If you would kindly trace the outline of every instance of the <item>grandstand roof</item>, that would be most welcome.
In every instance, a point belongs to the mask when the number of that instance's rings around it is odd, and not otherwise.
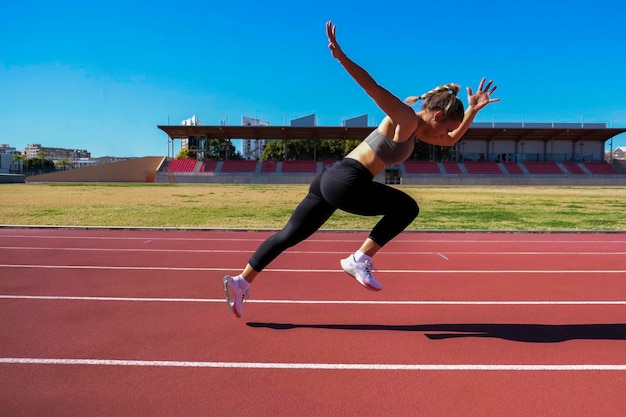
[[[213,139],[304,139],[313,140],[336,139],[355,139],[359,140],[364,138],[376,127],[356,127],[328,126],[306,127],[284,126],[196,126],[161,125],[157,127],[162,130],[172,139],[186,139],[191,136],[198,135]],[[580,140],[604,142],[617,135],[626,132],[626,128],[608,128],[602,123],[585,124],[521,123],[474,123],[464,136],[463,140],[513,140],[517,141],[526,140],[563,140],[576,141]]]
[[[218,139],[310,139],[314,140],[333,139],[364,139],[375,127],[306,127],[284,126],[157,126],[173,139],[179,138],[184,139],[194,135],[206,136],[207,138]]]

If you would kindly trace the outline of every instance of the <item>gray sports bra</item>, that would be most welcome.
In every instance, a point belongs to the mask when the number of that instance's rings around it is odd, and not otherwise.
[[[381,133],[378,129],[374,129],[364,140],[375,153],[379,157],[388,165],[393,165],[403,162],[410,157],[413,151],[415,142],[415,137],[414,133],[406,142],[396,142]]]

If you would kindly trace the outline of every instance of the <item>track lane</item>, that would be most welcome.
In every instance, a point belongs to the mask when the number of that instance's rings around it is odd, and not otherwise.
[[[238,269],[268,232],[190,232],[58,230],[0,229],[0,265],[0,286],[0,293],[19,295],[188,298],[192,301],[127,301],[0,298],[0,357],[76,358],[241,363],[301,363],[451,365],[474,364],[623,365],[625,305],[586,305],[324,304],[275,303],[271,300],[437,301],[498,300],[507,301],[626,300],[624,277],[614,262],[623,254],[626,240],[623,234],[404,234],[377,255],[378,273],[386,288],[380,293],[366,292],[338,270],[336,253],[350,252],[365,235],[354,233],[320,233],[280,258],[253,287],[254,301],[246,304],[244,320],[236,320],[223,304],[220,280],[224,268]],[[483,415],[620,415],[626,384],[625,371],[527,370],[381,370],[206,368],[141,366],[0,364],[0,410],[11,415],[196,415],[387,415]],[[235,388],[243,393],[243,401],[231,397]],[[306,251],[320,252],[317,257],[303,257]],[[188,249],[194,250],[191,257],[178,256]],[[161,265],[148,271],[141,266]],[[55,253],[53,245],[66,247]],[[42,266],[19,267],[19,263]]]

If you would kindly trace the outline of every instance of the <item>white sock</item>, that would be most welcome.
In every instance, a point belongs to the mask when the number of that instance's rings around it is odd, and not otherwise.
[[[366,260],[371,260],[372,258],[368,255],[365,254],[359,250],[357,250],[354,254],[353,256],[356,262],[362,262]]]
[[[241,274],[237,276],[232,279],[238,284],[241,289],[245,291],[249,289],[250,284]]]

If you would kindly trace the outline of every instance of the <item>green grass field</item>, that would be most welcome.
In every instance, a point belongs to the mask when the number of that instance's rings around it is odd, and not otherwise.
[[[206,184],[192,185],[170,184],[1,184],[0,225],[151,227],[266,229],[282,227],[297,204],[307,192],[307,185],[226,185]],[[456,186],[399,186],[417,200],[422,210],[408,230],[422,230],[591,231],[626,231],[626,187]],[[370,229],[379,218],[361,217],[339,211],[324,225],[323,229]]]

